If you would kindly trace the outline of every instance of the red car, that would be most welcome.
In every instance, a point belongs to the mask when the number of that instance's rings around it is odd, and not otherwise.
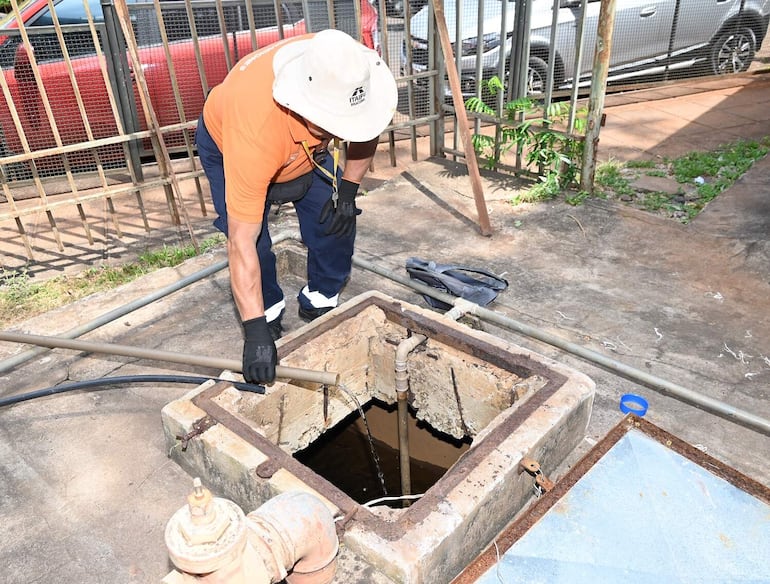
[[[71,81],[46,0],[34,0],[22,8],[21,12],[57,130],[52,129],[30,62],[28,49],[22,44],[19,35],[0,36],[0,63],[29,148],[33,151],[57,146],[56,130],[63,145],[118,135],[118,122],[127,133],[132,126],[124,121],[135,111],[139,116],[134,129],[147,129],[129,57],[129,80],[122,86],[116,73],[124,55],[110,55],[107,49],[111,34],[106,30],[100,0],[89,0],[90,9],[99,31],[106,58],[102,62],[97,58],[82,0],[61,0],[54,5],[60,25],[81,25],[64,27],[64,37],[76,83]],[[222,81],[233,63],[252,50],[252,33],[248,28],[248,15],[244,4],[223,6],[227,36],[220,34],[219,17],[214,8],[196,8],[193,2],[198,43],[205,79],[199,73],[199,65],[185,8],[163,10],[169,53],[178,92],[174,91],[171,72],[153,10],[131,11],[131,19],[139,49],[139,57],[155,114],[162,126],[178,123],[180,119],[179,99],[184,121],[195,120],[200,115],[206,91]],[[304,34],[307,30],[301,2],[283,2],[282,7],[283,33],[279,34],[273,4],[252,4],[257,46],[265,46],[285,37]],[[4,94],[0,94],[0,156],[25,152],[23,144]],[[361,39],[367,46],[379,50],[378,13],[369,0],[360,0]],[[345,14],[345,3],[335,2],[335,27],[355,35],[355,16],[352,3]],[[122,148],[115,146],[100,150],[100,157],[122,158]],[[315,11],[310,14],[321,13],[327,20],[314,29],[319,30],[328,24],[327,2],[318,3]],[[182,133],[164,135],[170,147],[184,145]],[[71,164],[79,158],[93,165],[93,156],[87,152],[67,155]],[[110,98],[102,68],[105,63],[106,68],[116,101]],[[6,30],[18,28],[18,23],[12,15],[0,27]],[[87,131],[77,98],[79,93],[92,136]],[[43,169],[55,160],[39,161],[38,167]],[[55,166],[61,164],[57,156]]]

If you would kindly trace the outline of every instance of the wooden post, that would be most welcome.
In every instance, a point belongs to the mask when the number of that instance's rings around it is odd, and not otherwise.
[[[599,14],[593,70],[592,74],[587,123],[580,183],[580,190],[593,193],[599,137],[604,104],[611,51],[616,7],[616,0],[602,0]]]
[[[464,154],[469,173],[478,215],[478,221],[481,234],[489,237],[492,233],[483,192],[477,159],[473,145],[468,119],[462,95],[460,81],[456,67],[449,64],[453,55],[443,5],[443,0],[431,0],[433,7],[437,29],[443,52],[448,64],[447,72],[459,129],[464,147]]]

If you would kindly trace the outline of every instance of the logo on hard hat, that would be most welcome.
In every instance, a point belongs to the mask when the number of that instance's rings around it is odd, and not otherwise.
[[[366,98],[366,93],[363,87],[357,87],[353,92],[350,97],[350,105],[355,106],[360,104],[364,102]]]

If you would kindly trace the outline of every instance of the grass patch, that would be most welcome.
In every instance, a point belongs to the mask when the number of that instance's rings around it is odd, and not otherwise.
[[[653,213],[666,216],[686,224],[699,214],[708,203],[733,184],[758,160],[770,152],[770,136],[758,141],[739,140],[709,152],[692,152],[672,160],[654,161],[631,161],[623,163],[613,160],[598,164],[595,176],[595,196],[605,196]],[[643,175],[654,177],[668,177],[680,184],[681,188],[674,194],[658,192],[637,193],[633,187],[634,181]]]
[[[704,204],[712,200],[720,193],[730,186],[746,172],[755,161],[765,156],[770,148],[770,138],[766,138],[760,142],[741,140],[723,147],[713,152],[693,152],[675,160],[671,164],[673,175],[679,183],[703,182],[698,187],[698,192]]]
[[[608,189],[618,196],[623,195],[630,195],[634,193],[631,187],[631,179],[625,176],[623,172],[625,165],[617,160],[612,159],[597,166],[594,179],[596,186],[600,187],[604,190]]]
[[[60,276],[44,281],[37,281],[24,269],[13,271],[0,270],[0,322],[7,326],[69,303],[94,293],[114,288],[162,268],[175,266],[198,255],[192,245],[181,247],[167,247],[142,253],[136,261],[118,266],[91,268],[75,276]],[[223,243],[225,236],[218,235],[202,241],[199,246],[201,254]]]
[[[653,192],[645,195],[642,200],[642,204],[645,209],[652,212],[661,210],[669,204],[670,196],[665,193]]]
[[[586,191],[578,191],[576,192],[567,192],[565,195],[565,202],[570,205],[575,206],[579,206],[589,198],[591,198],[592,195]]]

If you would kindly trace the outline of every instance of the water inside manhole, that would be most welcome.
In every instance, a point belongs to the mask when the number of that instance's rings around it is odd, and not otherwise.
[[[363,422],[359,413],[355,412],[334,427],[328,430],[308,447],[293,454],[297,460],[333,484],[359,503],[365,503],[385,496]],[[437,431],[415,417],[414,412],[410,410],[409,431],[410,467],[412,494],[424,493],[439,480],[470,445],[471,439],[467,437],[461,441]],[[387,496],[396,497],[402,495],[401,478],[399,464],[397,407],[373,400],[363,406],[364,411],[384,479]],[[383,503],[394,508],[403,507],[400,501],[387,501]]]

